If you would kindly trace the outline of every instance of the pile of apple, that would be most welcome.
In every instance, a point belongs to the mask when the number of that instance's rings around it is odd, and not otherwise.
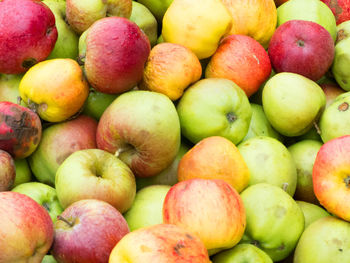
[[[350,34],[350,0],[141,0],[137,1],[125,0],[0,0],[0,263],[44,262],[75,263],[172,263],[190,262],[195,263],[269,263],[274,262],[315,263],[350,262],[350,105]]]

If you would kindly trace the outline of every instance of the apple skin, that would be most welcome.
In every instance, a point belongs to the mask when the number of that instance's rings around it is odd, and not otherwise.
[[[46,210],[36,202],[34,200],[23,194],[8,191],[6,192],[0,192],[0,215],[1,219],[0,226],[0,262],[28,262],[39,263],[47,253],[51,246],[53,241],[53,237],[54,233],[52,220]]]
[[[129,90],[133,88],[141,81],[145,64],[150,52],[150,43],[148,38],[135,23],[127,19],[118,17],[103,18],[94,23],[88,30],[86,36],[86,48],[82,48],[79,53],[84,62],[84,70],[87,78],[92,87],[101,92],[112,94],[121,93]],[[86,53],[84,55],[84,49],[86,49]]]
[[[208,252],[203,244],[198,237],[194,235],[189,231],[175,225],[167,224],[159,224],[135,230],[124,236],[114,248],[110,254],[109,263],[131,262],[134,263],[151,263],[155,262],[160,263],[210,263]]]
[[[317,83],[299,74],[286,72],[282,72],[275,75],[267,81],[264,87],[262,96],[263,102],[263,108],[267,118],[276,131],[286,136],[299,136],[304,134],[311,129],[315,122],[317,122],[319,117],[323,111],[326,103],[326,98],[324,93]],[[301,116],[297,118],[294,116]]]
[[[231,80],[220,78],[209,78],[200,80],[185,90],[184,94],[177,105],[177,109],[181,125],[182,135],[188,139],[193,143],[197,143],[204,138],[211,136],[221,136],[228,139],[237,145],[244,137],[248,131],[252,113],[248,98],[243,90]]]
[[[45,255],[42,262],[40,263],[57,263],[57,262],[52,255]]]
[[[346,92],[338,85],[334,83],[322,83],[324,84],[320,84],[320,86],[324,92],[326,96],[326,108],[340,95]]]
[[[350,171],[350,162],[346,157],[350,152],[350,135],[345,135],[331,140],[322,145],[322,146],[318,152],[314,163],[312,176],[313,180],[314,192],[321,205],[329,212],[347,221],[350,221],[350,207],[348,203],[344,201],[350,198],[349,188],[350,178],[348,171]]]
[[[57,30],[55,26],[55,17],[49,8],[38,0],[2,0],[0,6],[0,73],[11,74],[16,74],[24,72],[36,63],[47,58],[54,47],[57,37]],[[17,14],[10,16],[8,14]]]
[[[294,263],[330,263],[347,262],[350,257],[350,250],[348,249],[350,245],[349,237],[350,233],[350,223],[344,221],[340,219],[330,216],[319,219],[311,224],[303,233],[301,236],[295,251],[294,258]]]
[[[348,0],[320,0],[323,2],[330,8],[334,15],[336,19],[336,24],[338,25],[345,21],[350,20],[350,1]]]
[[[41,121],[38,115],[29,109],[14,103],[5,101],[0,101],[0,134],[1,138],[0,143],[0,149],[4,150],[10,154],[11,154],[13,158],[17,159],[25,158],[32,154],[38,146],[41,139],[42,132],[42,128]]]
[[[72,262],[79,263],[102,263],[107,262],[110,254],[115,245],[129,232],[127,223],[121,213],[108,203],[99,200],[91,199],[87,199],[76,202],[66,208],[58,218],[54,226],[55,231],[55,235],[51,253],[58,262],[63,263],[68,263]]]
[[[236,190],[229,184],[222,180],[210,179],[202,179],[196,178],[180,182],[171,187],[166,196],[163,205],[163,223],[168,224],[173,224],[188,230],[200,238],[211,255],[221,250],[230,248],[237,244],[242,238],[246,224],[246,218],[245,209],[240,196]]]
[[[56,190],[52,187],[42,183],[36,182],[30,182],[24,183],[19,185],[12,189],[12,191],[24,194],[28,196],[34,200],[45,208],[49,214],[53,222],[57,221],[57,216],[61,214],[63,210],[59,202],[57,197]]]
[[[97,121],[90,117],[83,115],[79,115],[77,118],[63,122],[53,124],[43,130],[41,141],[35,152],[28,157],[28,160],[32,171],[38,181],[49,185],[54,186],[56,172],[61,163],[70,155],[74,152],[84,149],[91,149],[96,148],[96,139]]]
[[[115,156],[105,151],[98,149],[86,149],[77,151],[70,155],[59,167],[56,174],[55,183],[58,198],[61,204],[64,209],[75,202],[84,199],[98,199],[109,203],[122,213],[126,212],[131,206],[134,200],[136,192],[136,186],[135,179],[133,174],[126,164],[121,161]]]
[[[221,40],[218,48],[211,58],[206,68],[205,73],[205,78],[226,78],[231,80],[244,90],[248,97],[255,93],[263,83],[265,81],[269,78],[271,71],[271,65],[269,57],[263,46],[253,38],[245,35],[229,35]]]
[[[310,203],[302,201],[298,201],[298,199],[296,202],[299,206],[303,212],[305,220],[305,229],[312,223],[317,220],[324,217],[330,216],[330,214],[324,210],[324,209],[317,205]]]
[[[257,136],[239,144],[238,148],[248,167],[250,174],[249,186],[251,186],[260,183],[267,183],[284,189],[290,196],[294,195],[297,183],[297,170],[293,159],[287,148],[279,141],[273,138],[265,136]]]
[[[96,91],[95,89],[90,89],[88,98],[85,102],[84,107],[82,114],[92,117],[97,120],[99,120],[103,113],[110,104],[116,99],[118,95],[114,94],[108,94]]]
[[[268,53],[273,67],[277,73],[282,72],[293,72],[304,76],[315,81],[319,80],[328,70],[331,66],[334,58],[335,49],[334,46],[334,42],[329,32],[323,27],[315,22],[300,20],[291,20],[284,23],[277,28],[269,44]]]
[[[20,184],[30,182],[32,179],[32,173],[26,158],[22,159],[18,159],[14,160],[16,172],[15,182],[14,180],[13,188]]]
[[[315,204],[318,204],[318,201],[314,193],[313,188],[312,173],[315,160],[317,154],[323,143],[315,140],[302,140],[288,147],[289,152],[290,152],[296,166],[297,174],[297,183],[296,190],[294,196],[295,199]]]
[[[145,227],[149,226],[163,223],[163,218],[162,213],[163,203],[166,195],[171,187],[166,185],[152,185],[147,187],[146,187],[137,192],[133,203],[130,209],[123,215],[127,222],[131,231]]]
[[[130,91],[122,94],[107,108],[101,117],[98,125],[96,137],[98,148],[117,155],[122,161],[128,165],[137,177],[149,177],[157,174],[169,166],[175,158],[180,146],[180,125],[178,116],[174,105],[168,97],[160,93],[148,91]]]
[[[16,103],[18,104],[20,97],[19,88],[19,84],[22,78],[22,74],[0,74],[0,101],[7,101],[11,102]],[[26,104],[21,100],[20,106],[26,106]]]
[[[2,191],[6,191],[11,189],[14,183],[16,175],[16,169],[15,165],[14,160],[10,154],[3,150],[0,150],[0,192]]]
[[[280,188],[276,186],[264,183],[260,183],[249,187],[240,194],[246,210],[247,220],[247,226],[243,237],[241,243],[257,244],[259,248],[265,251],[271,258],[274,262],[283,260],[292,252],[296,245],[300,236],[304,230],[304,216],[302,211],[293,198]]]

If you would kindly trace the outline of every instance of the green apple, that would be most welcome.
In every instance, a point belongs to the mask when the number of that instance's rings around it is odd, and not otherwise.
[[[74,202],[84,199],[96,199],[104,201],[115,207],[119,212],[124,213],[130,208],[134,200],[136,192],[136,187],[135,178],[129,167],[114,155],[105,151],[98,149],[87,149],[77,151],[70,155],[59,167],[56,174],[55,184],[58,198],[63,208],[66,208]]]
[[[299,206],[303,212],[305,220],[305,229],[312,223],[317,220],[324,217],[330,216],[330,214],[325,210],[319,206],[314,204],[302,201],[296,201]]]
[[[19,84],[23,76],[24,75],[18,74],[0,74],[0,101],[7,101],[15,103],[18,103],[20,98],[19,88]],[[26,106],[24,102],[20,101],[22,106]]]
[[[324,143],[332,139],[345,135],[350,134],[350,110],[349,106],[350,102],[350,92],[346,92],[338,96],[324,111],[320,118],[319,125],[321,132],[321,137]]]
[[[174,0],[138,0],[138,2],[142,4],[148,8],[156,18],[157,19],[159,23],[161,23],[163,18],[164,14],[170,5],[173,1]]]
[[[48,6],[51,10],[55,16],[56,26],[58,33],[58,37],[54,48],[50,54],[46,59],[63,58],[67,58],[76,59],[78,55],[78,37],[74,31],[70,27],[66,22],[65,17],[66,19],[66,4],[65,0],[45,0],[41,1]]]
[[[177,173],[178,169],[178,165],[180,161],[183,156],[190,148],[186,143],[183,142],[182,141],[178,152],[174,160],[171,164],[170,166],[169,166],[158,174],[154,176],[146,178],[144,178],[140,177],[136,178],[137,190],[141,189],[147,186],[154,185],[168,185],[172,186],[178,182]]]
[[[250,244],[239,244],[237,245],[231,249],[220,252],[216,254],[212,257],[212,262],[215,263],[251,263],[273,263],[272,259],[268,256],[265,252],[254,245]]]
[[[349,262],[350,256],[350,223],[334,217],[328,216],[318,220],[309,225],[301,236],[295,251],[294,263],[330,263]]]
[[[248,99],[244,91],[231,80],[220,78],[203,79],[186,89],[177,106],[178,114],[180,119],[182,134],[194,144],[207,137],[214,136],[222,136],[237,144],[245,137],[248,131],[252,113],[251,107]]]
[[[15,165],[16,173],[15,181],[14,182],[13,187],[16,187],[18,185],[25,183],[30,182],[32,178],[32,173],[30,169],[29,165],[26,158],[22,159],[15,159],[14,161]]]
[[[144,227],[163,223],[163,217],[162,212],[163,204],[165,197],[169,190],[171,186],[163,185],[153,185],[144,188],[140,190],[136,193],[135,199],[131,207],[124,215],[127,222],[131,231]]]
[[[349,36],[350,30],[350,21],[346,21],[337,26],[337,41],[335,47],[335,55],[332,68],[332,72],[338,84],[346,91],[350,91],[350,74],[348,68],[350,61],[350,40]]]
[[[314,22],[319,24],[325,28],[331,35],[335,42],[336,39],[336,20],[330,8],[326,4],[321,1],[317,0],[290,0],[277,8],[277,27],[286,22],[290,20],[305,20]]]
[[[275,131],[271,125],[268,121],[263,110],[262,106],[257,104],[251,103],[252,112],[252,116],[248,132],[242,141],[245,141],[251,138],[258,136],[268,136],[276,139],[280,141],[283,139],[281,135]]]
[[[315,160],[317,154],[323,143],[313,140],[304,140],[287,147],[292,156],[296,166],[297,172],[297,183],[295,195],[294,194],[295,199],[312,203],[317,204],[319,203],[314,193],[313,188],[312,173],[313,167]]]
[[[42,263],[57,263],[57,262],[52,255],[48,255],[44,256]]]
[[[263,104],[263,108],[267,118],[273,127],[281,134],[287,136],[298,136],[304,134],[311,129],[314,124],[318,119],[326,104],[326,98],[324,93],[320,86],[315,82],[301,75],[293,73],[283,72],[275,75],[267,81],[264,87],[262,96]]]
[[[261,183],[249,187],[242,192],[241,195],[246,212],[246,217],[247,223],[245,233],[242,239],[242,243],[248,243],[255,244],[269,255],[274,262],[279,261],[287,257],[294,249],[304,229],[304,216],[301,209],[291,196],[280,188],[269,184]]]
[[[297,170],[293,159],[287,148],[279,141],[273,138],[265,136],[257,136],[239,144],[238,148],[246,163],[249,169],[250,175],[249,186],[261,183],[266,183],[274,185],[283,189],[291,196],[293,196],[295,192],[297,183]]]
[[[157,42],[158,35],[157,37],[158,27],[157,20],[147,7],[138,2],[134,1],[132,1],[132,11],[131,15],[129,19],[137,24],[143,31],[147,36],[149,39],[151,46],[154,46]]]
[[[24,194],[30,197],[45,208],[54,222],[57,220],[57,216],[61,214],[63,210],[59,202],[57,197],[56,190],[52,187],[42,183],[36,182],[30,182],[24,183],[19,185],[12,189],[12,191]]]
[[[95,89],[90,89],[89,95],[86,101],[85,102],[84,108],[82,114],[84,114],[94,118],[94,119],[99,120],[105,110],[118,96],[117,94],[108,94],[96,91]]]
[[[316,122],[312,128],[307,132],[304,134],[300,136],[294,137],[297,141],[306,140],[314,140],[322,142],[321,136],[320,135],[320,131],[317,123]],[[291,136],[290,138],[292,138]]]

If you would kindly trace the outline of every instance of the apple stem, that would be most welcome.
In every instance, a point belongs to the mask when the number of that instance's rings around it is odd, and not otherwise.
[[[17,96],[17,104],[20,105],[22,100],[23,99],[19,96]]]
[[[285,192],[287,191],[289,184],[290,183],[283,183],[282,188]]]
[[[58,214],[57,219],[62,221],[69,225],[71,227],[75,226],[74,225],[74,224],[70,222],[65,218],[60,215],[59,216]]]
[[[321,135],[321,131],[317,123],[316,122],[315,120],[313,123],[317,133],[320,135]]]
[[[37,113],[38,104],[36,104],[36,103],[32,101],[28,98],[27,102],[28,108],[34,112],[35,113]]]

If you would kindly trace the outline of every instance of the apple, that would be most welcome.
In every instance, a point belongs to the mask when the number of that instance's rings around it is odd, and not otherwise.
[[[237,144],[244,138],[248,131],[252,113],[248,98],[243,90],[231,80],[220,78],[209,78],[200,80],[186,90],[177,105],[177,109],[181,124],[182,134],[193,143],[197,143],[204,138],[211,136],[222,136]]]
[[[105,151],[98,149],[86,149],[75,152],[65,159],[56,172],[55,185],[59,201],[64,209],[75,202],[84,199],[98,199],[109,203],[122,213],[126,212],[131,206],[134,200],[136,192],[136,187],[134,175],[127,165],[122,162],[115,156]]]
[[[344,201],[350,196],[349,190],[350,178],[348,172],[350,165],[350,163],[346,157],[350,152],[350,135],[345,135],[331,140],[323,144],[318,152],[314,163],[312,176],[313,180],[314,193],[322,206],[329,212],[345,220],[350,221],[350,211],[348,203]]]
[[[12,187],[15,187],[20,184],[30,182],[32,179],[32,173],[27,160],[26,158],[22,159],[16,159],[14,160],[16,173],[16,176]]]
[[[142,178],[143,177],[137,177],[136,180],[137,190],[139,190],[147,186],[154,185],[167,185],[171,186],[177,183],[178,181],[177,175],[178,169],[178,165],[181,159],[184,155],[190,148],[189,144],[183,141],[181,143],[180,147],[176,156],[173,162],[166,168],[156,175],[155,176]]]
[[[211,262],[208,257],[208,253],[204,245],[197,236],[194,235],[189,231],[175,225],[167,224],[158,224],[151,226],[142,228],[131,232],[123,237],[113,249],[109,258],[109,263],[131,262],[134,263],[152,263],[156,261],[158,263],[184,263],[188,262],[195,263],[207,263]]]
[[[22,76],[22,74],[0,74],[0,101],[7,101],[18,104],[20,99],[19,86]],[[19,105],[26,106],[23,102],[22,100]]]
[[[80,263],[101,263],[108,262],[109,255],[114,247],[129,231],[127,223],[120,212],[111,205],[103,201],[92,199],[88,199],[75,202],[65,209],[62,214],[58,217],[54,226],[55,232],[54,242],[51,249],[51,253],[58,262],[63,263],[73,262]]]
[[[15,192],[8,191],[4,192],[0,192],[0,215],[1,219],[0,226],[0,262],[8,263],[17,262],[41,262],[43,258],[47,253],[51,246],[53,241],[53,237],[54,233],[52,220],[45,209],[32,199],[25,195]]]
[[[323,2],[331,9],[336,19],[337,26],[339,24],[340,24],[345,21],[350,20],[350,1],[348,0],[320,0]]]
[[[319,24],[325,28],[329,32],[335,42],[336,38],[336,20],[331,10],[326,4],[319,0],[307,0],[309,1],[301,0],[290,0],[277,8],[277,27],[290,20],[302,20],[311,21]]]
[[[303,212],[305,220],[305,229],[312,223],[317,220],[324,217],[330,216],[330,214],[324,210],[324,209],[317,205],[310,203],[302,201],[296,201],[299,206]]]
[[[215,263],[227,263],[231,262],[244,263],[273,263],[272,259],[262,250],[257,247],[257,246],[250,244],[239,244],[234,247],[230,249],[220,252],[212,257],[212,262]]]
[[[251,186],[260,183],[267,183],[284,189],[290,196],[294,195],[297,183],[297,173],[296,166],[292,157],[285,145],[284,145],[279,141],[273,138],[265,136],[257,136],[243,142],[238,145],[238,149],[248,167],[250,175],[249,186]]]
[[[250,103],[252,111],[252,115],[251,120],[248,131],[246,135],[242,140],[242,142],[254,137],[261,136],[266,136],[274,138],[282,142],[283,141],[283,137],[277,132],[276,132],[267,119],[262,106],[258,104],[252,103]]]
[[[105,111],[101,117],[98,125],[96,137],[98,148],[117,155],[122,161],[128,165],[137,177],[149,177],[157,174],[169,166],[175,158],[180,145],[180,125],[175,106],[169,98],[161,93],[136,90],[138,91],[131,91],[121,94]]]
[[[67,58],[76,59],[78,56],[78,45],[79,37],[72,29],[66,21],[66,0],[45,0],[41,2],[48,6],[53,13],[55,17],[55,24],[57,29],[58,35],[57,40],[53,49],[50,54],[46,59],[63,58]]]
[[[174,0],[138,0],[138,2],[148,8],[156,18],[158,22],[159,23],[160,23],[161,25],[164,14],[170,5],[173,1]]]
[[[350,257],[349,247],[350,245],[349,235],[350,231],[350,223],[334,217],[329,216],[320,219],[311,224],[304,232],[301,236],[295,251],[294,263],[328,263],[347,262]]]
[[[186,153],[179,162],[177,175],[179,182],[195,178],[210,179],[221,179],[228,183],[239,193],[248,186],[250,175],[248,167],[238,149],[231,141],[223,137],[217,136],[212,136],[204,139],[199,142]]]
[[[112,94],[121,93],[129,90],[135,87],[141,81],[145,63],[150,53],[150,43],[148,38],[136,24],[128,19],[117,17],[108,17],[96,21],[88,30],[86,34],[82,36],[79,52],[79,56],[84,65],[84,71],[88,80],[92,87],[101,92]]]
[[[65,159],[74,152],[79,150],[96,148],[96,139],[97,121],[90,117],[83,115],[79,115],[77,118],[59,123],[54,123],[43,130],[41,141],[35,152],[28,157],[28,160],[32,171],[38,181],[49,185],[54,186],[55,182],[55,176],[58,168]]]
[[[286,72],[282,72],[275,75],[267,81],[264,87],[262,96],[263,104],[263,108],[267,118],[276,131],[283,135],[292,137],[302,135],[309,131],[321,114],[325,106],[326,102],[325,94],[317,83],[299,74]],[[294,116],[300,116],[297,118]]]
[[[137,192],[133,203],[130,209],[123,215],[127,222],[131,231],[133,231],[145,227],[149,226],[163,223],[162,210],[165,197],[169,190],[171,186],[163,185],[152,185],[142,189]]]
[[[240,196],[236,190],[229,184],[223,180],[215,179],[202,179],[196,178],[180,182],[171,187],[166,196],[163,205],[163,223],[176,225],[189,231],[200,238],[211,255],[221,250],[231,248],[237,244],[242,238],[246,225],[246,220],[245,209]]]
[[[53,222],[57,221],[56,220],[58,215],[62,213],[63,209],[60,204],[57,197],[56,191],[54,188],[42,183],[36,182],[30,182],[24,183],[19,185],[12,189],[12,191],[24,194],[28,196],[34,200],[45,208],[49,214]]]
[[[298,200],[305,201],[311,203],[318,204],[318,201],[314,193],[313,188],[312,173],[315,160],[317,154],[323,143],[315,140],[302,140],[288,147],[288,149],[295,163],[297,172],[297,184],[295,193],[294,198]]]
[[[87,99],[85,102],[82,114],[89,116],[97,120],[99,120],[103,113],[110,104],[116,99],[118,95],[116,94],[108,94],[96,91],[95,89],[91,88]]]
[[[0,192],[3,191],[7,191],[11,189],[14,183],[16,175],[16,169],[15,165],[14,160],[10,154],[3,150],[0,150]]]
[[[274,262],[282,260],[288,256],[294,249],[298,241],[300,236],[304,230],[304,216],[301,209],[291,196],[280,188],[276,186],[264,183],[260,183],[249,187],[242,192],[241,196],[246,210],[247,222],[246,230],[242,239],[242,243],[248,243],[255,244],[269,255]]]
[[[2,0],[0,6],[0,73],[11,74],[18,74],[26,71],[36,63],[46,59],[54,47],[57,37],[57,30],[55,26],[55,17],[49,8],[44,4],[37,0]]]
[[[320,84],[320,86],[324,92],[326,96],[326,108],[340,95],[346,92],[337,84],[333,83],[322,83],[324,84]]]
[[[328,70],[332,64],[334,56],[334,42],[329,32],[322,26],[312,21],[296,20],[290,20],[279,26],[272,37],[269,45],[268,52],[273,67],[277,73],[282,72],[293,72],[304,76],[315,81],[319,80]]]
[[[57,262],[52,255],[45,255],[43,259],[42,263],[57,263]]]
[[[41,121],[38,115],[29,109],[14,103],[5,101],[0,101],[0,149],[4,150],[10,154],[11,154],[13,158],[18,159],[25,158],[32,154],[37,147],[41,139],[42,129]]]
[[[129,18],[131,14],[132,8],[132,0],[111,0],[107,1],[93,0],[89,1],[79,0],[66,0],[66,18],[69,24],[73,30],[80,34],[89,28],[96,21],[106,17],[110,17],[115,16]]]
[[[157,37],[158,31],[158,26],[156,18],[154,16],[148,8],[142,4],[138,2],[134,1],[132,1],[132,11],[129,20],[130,20],[137,24],[147,36],[150,42],[151,46],[153,46],[156,44],[158,36]]]
[[[207,66],[205,72],[205,78],[226,78],[231,80],[244,90],[248,97],[257,92],[260,86],[269,78],[271,71],[271,65],[269,57],[263,46],[253,38],[245,35],[229,35],[221,40],[218,48],[215,52]],[[254,71],[254,75],[250,73]]]
[[[321,137],[323,142],[327,142],[332,139],[334,139],[341,136],[350,134],[349,123],[350,125],[350,112],[349,108],[350,100],[350,92],[345,92],[337,97],[325,110],[321,116],[319,123],[319,128],[321,133]]]

